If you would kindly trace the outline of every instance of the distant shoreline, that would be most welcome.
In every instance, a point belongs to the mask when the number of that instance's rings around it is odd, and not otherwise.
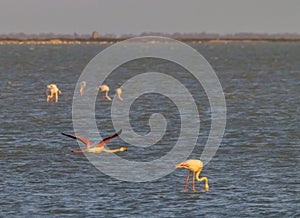
[[[127,39],[129,38],[110,38],[88,39],[73,39],[61,38],[63,39],[57,38],[52,38],[50,39],[0,39],[0,45],[13,44],[49,44],[57,45],[58,44],[110,44],[122,41]],[[300,38],[222,38],[218,39],[212,38],[175,38],[176,40],[184,42],[195,43],[226,43],[247,42],[300,42]]]

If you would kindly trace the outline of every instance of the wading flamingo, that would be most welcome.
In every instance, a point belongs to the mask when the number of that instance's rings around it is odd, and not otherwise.
[[[120,101],[123,101],[123,98],[121,96],[122,92],[121,88],[117,88],[116,91],[117,96]]]
[[[84,80],[82,83],[81,81],[80,95],[83,96],[84,94],[84,90],[86,87],[86,83]]]
[[[93,147],[91,149],[92,144],[90,141],[83,137],[70,135],[65,133],[63,133],[61,134],[71,138],[80,140],[82,142],[87,145],[87,149],[79,150],[72,150],[72,152],[77,153],[86,152],[95,153],[106,152],[110,153],[126,151],[127,149],[126,147],[122,147],[118,149],[111,150],[107,149],[104,147],[106,143],[110,141],[112,139],[117,137],[121,134],[122,130],[119,131],[119,132],[107,138],[106,138]]]
[[[98,87],[97,86],[97,90],[100,90],[100,92],[105,92],[105,95],[106,99],[110,100],[108,101],[112,101],[112,100],[108,95],[109,90],[110,90],[108,86],[106,85],[102,85]],[[101,93],[100,94],[101,96]]]
[[[208,191],[209,189],[208,181],[207,177],[203,177],[199,178],[199,176],[201,172],[203,167],[203,163],[201,160],[189,159],[190,160],[186,160],[186,161],[176,165],[176,168],[184,168],[188,170],[189,170],[188,173],[184,187],[184,189],[187,189],[190,173],[193,172],[192,186],[192,190],[195,191],[195,186],[194,181],[196,176],[196,180],[200,182],[204,180],[205,182],[205,190]]]
[[[62,94],[61,90],[59,90],[57,86],[54,84],[49,84],[48,86],[47,84],[46,94],[47,98],[47,102],[49,102],[51,100],[56,103],[58,102],[58,94]],[[49,93],[50,90],[50,95]]]

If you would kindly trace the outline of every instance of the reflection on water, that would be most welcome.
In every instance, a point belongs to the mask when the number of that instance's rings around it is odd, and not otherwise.
[[[212,161],[202,171],[209,178],[211,190],[207,193],[182,192],[187,171],[179,169],[167,176],[153,182],[145,183],[132,183],[119,181],[100,172],[88,162],[84,154],[71,154],[70,149],[78,149],[78,143],[60,136],[62,131],[72,133],[72,100],[74,88],[80,73],[91,58],[105,47],[96,45],[27,45],[1,45],[0,50],[1,91],[0,95],[1,119],[1,140],[0,155],[1,169],[0,198],[1,214],[14,216],[50,215],[59,217],[69,215],[92,216],[151,216],[155,215],[163,217],[192,215],[197,216],[205,215],[218,217],[247,216],[258,216],[295,217],[300,215],[299,206],[300,182],[299,127],[300,79],[300,43],[253,43],[207,44],[190,44],[206,57],[216,71],[224,90],[227,103],[227,126],[222,144]],[[138,134],[146,134],[150,131],[148,123],[151,114],[161,112],[168,121],[167,131],[159,143],[148,148],[136,147],[127,145],[128,151],[118,155],[129,160],[141,161],[150,161],[161,157],[173,148],[180,131],[180,117],[175,105],[163,96],[150,95],[142,95],[132,107],[131,115],[132,127]],[[119,82],[146,71],[159,72],[164,71],[177,78],[189,88],[195,98],[201,118],[200,136],[196,147],[190,158],[199,158],[209,132],[210,124],[210,115],[209,106],[205,93],[199,84],[195,84],[185,71],[167,62],[146,59],[121,65],[106,82],[116,88]],[[110,119],[110,102],[101,102],[97,98],[96,107],[96,117],[101,135],[108,136],[114,131]],[[63,92],[57,104],[46,104],[45,89],[48,83],[56,83]],[[125,145],[120,139],[116,139],[108,145],[111,149]],[[198,189],[204,185],[196,183]]]

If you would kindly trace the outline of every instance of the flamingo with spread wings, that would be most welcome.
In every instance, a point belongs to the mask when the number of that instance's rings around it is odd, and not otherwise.
[[[120,130],[120,131],[113,135],[107,138],[106,138],[91,148],[92,144],[89,140],[83,137],[79,136],[74,136],[69,134],[63,133],[61,134],[71,138],[80,140],[82,142],[87,145],[87,149],[79,150],[72,150],[72,152],[77,153],[87,152],[94,153],[106,152],[110,153],[126,151],[127,149],[126,147],[122,147],[118,149],[112,149],[114,150],[107,149],[104,147],[108,142],[114,138],[119,137],[120,133],[121,135],[122,130]]]

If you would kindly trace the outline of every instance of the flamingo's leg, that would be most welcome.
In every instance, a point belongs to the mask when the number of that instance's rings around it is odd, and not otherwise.
[[[53,97],[52,89],[48,89],[46,90],[47,98],[47,102],[51,101]],[[49,94],[49,92],[50,92],[50,93]]]
[[[187,175],[184,187],[184,189],[187,189],[189,178],[191,172],[189,169],[188,174],[189,175]]]
[[[195,172],[193,172],[192,185],[192,190],[195,191]]]
[[[99,98],[100,96],[100,101],[104,101],[106,97],[105,98],[105,93],[101,92],[100,91]]]
[[[57,104],[58,100],[58,92],[56,92],[54,98],[54,100]]]
[[[49,99],[53,101],[55,101],[55,93],[53,89],[52,90],[51,88],[50,93]]]

